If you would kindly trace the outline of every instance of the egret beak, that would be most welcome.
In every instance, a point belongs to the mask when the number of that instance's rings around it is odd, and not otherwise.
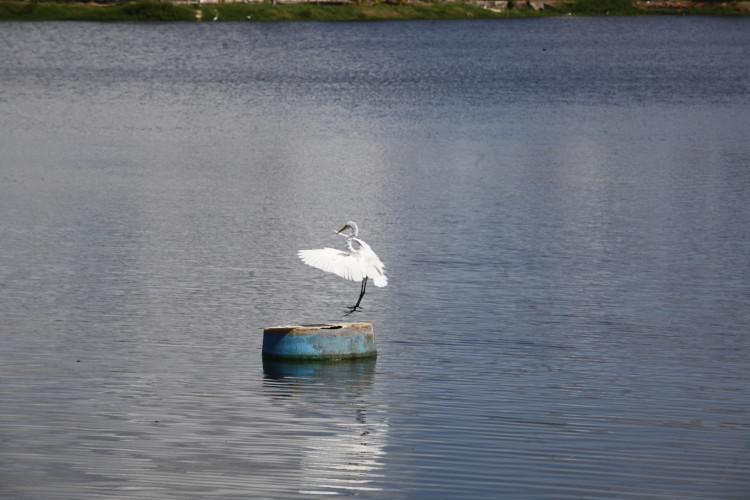
[[[337,234],[339,234],[346,229],[350,227],[347,225],[346,225],[338,231],[337,230]]]

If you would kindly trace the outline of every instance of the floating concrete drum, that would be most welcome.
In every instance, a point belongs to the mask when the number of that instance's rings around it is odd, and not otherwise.
[[[372,324],[359,322],[357,323],[335,323],[308,325],[280,326],[269,327],[264,329],[264,334],[262,352],[264,358],[290,360],[328,360],[362,358],[376,356],[377,352]]]

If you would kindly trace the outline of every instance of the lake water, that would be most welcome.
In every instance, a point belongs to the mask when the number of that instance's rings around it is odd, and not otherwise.
[[[231,499],[328,497],[465,499],[745,499],[750,491],[750,62],[750,18],[663,17],[659,18],[571,18],[458,22],[119,24],[2,22],[0,34],[0,497],[11,499]],[[336,364],[262,363],[261,346],[264,326],[352,319],[373,322],[379,353],[375,360]],[[388,288],[369,287],[360,313],[345,318],[360,286],[306,266],[296,258],[297,249],[344,245],[333,232],[352,219],[390,272]]]

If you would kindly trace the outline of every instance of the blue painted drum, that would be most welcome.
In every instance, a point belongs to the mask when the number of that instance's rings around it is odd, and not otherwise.
[[[308,325],[277,326],[265,328],[264,333],[262,352],[264,358],[294,360],[329,360],[371,357],[377,355],[373,329],[370,323],[358,322],[360,323],[333,323]]]

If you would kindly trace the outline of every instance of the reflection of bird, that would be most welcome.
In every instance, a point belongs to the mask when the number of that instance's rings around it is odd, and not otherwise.
[[[349,315],[357,310],[364,295],[368,278],[372,279],[376,287],[385,287],[387,283],[387,278],[384,273],[385,266],[373,251],[368,244],[358,238],[358,228],[356,223],[350,221],[336,234],[341,234],[345,229],[350,229],[352,233],[345,235],[348,252],[328,248],[308,250],[300,250],[297,255],[304,263],[327,272],[331,272],[346,279],[354,281],[361,281],[361,290],[357,303],[349,308]],[[359,248],[355,249],[352,242],[358,243]]]

